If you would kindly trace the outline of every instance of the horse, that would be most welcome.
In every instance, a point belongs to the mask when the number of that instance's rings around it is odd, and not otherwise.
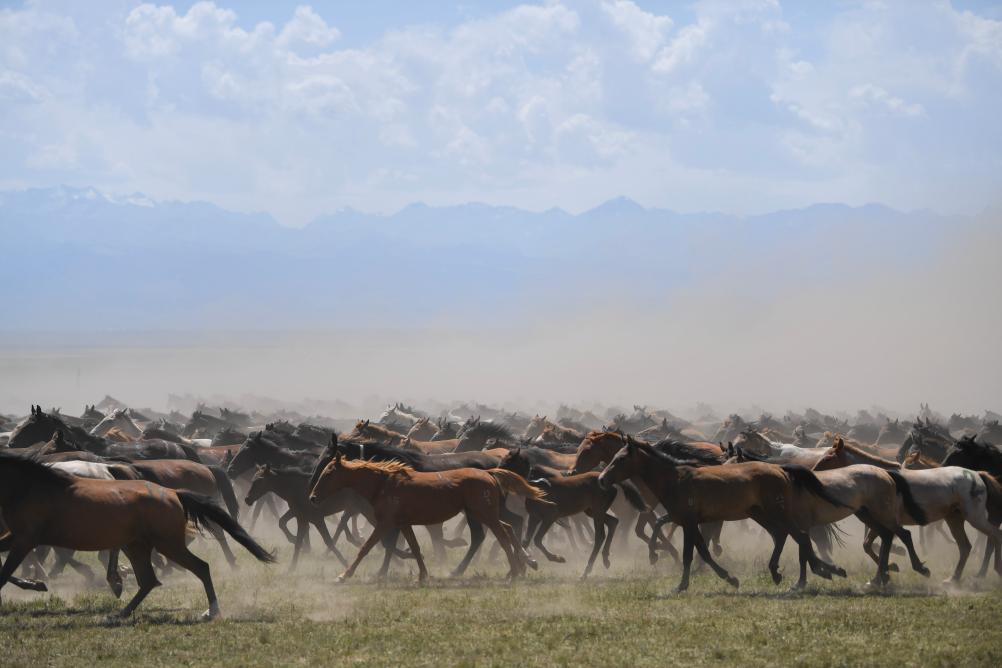
[[[576,445],[584,438],[584,434],[574,429],[547,422],[544,426],[542,432],[533,440],[536,442],[555,442]]]
[[[9,531],[0,541],[9,554],[0,572],[0,590],[31,550],[42,544],[87,551],[123,548],[130,561],[140,589],[120,613],[123,618],[129,616],[154,588],[160,585],[150,560],[153,549],[197,576],[202,583],[209,605],[203,619],[217,618],[221,612],[207,563],[188,550],[186,539],[188,522],[218,525],[260,561],[270,564],[275,558],[253,539],[228,513],[209,498],[186,490],[172,490],[147,481],[113,481],[76,478],[23,455],[1,452],[0,457],[0,506]]]
[[[348,562],[337,548],[335,540],[331,537],[326,524],[325,517],[332,512],[329,508],[322,508],[310,503],[308,496],[309,490],[308,484],[311,473],[308,469],[292,467],[273,468],[268,464],[258,467],[244,501],[249,507],[267,493],[272,493],[281,498],[288,504],[289,510],[283,518],[295,518],[297,522],[297,534],[293,538],[280,520],[280,527],[295,546],[289,572],[294,571],[311,525],[317,530],[330,552],[346,567]]]
[[[584,513],[593,519],[594,539],[592,549],[582,579],[588,578],[601,548],[604,567],[609,569],[611,545],[619,520],[608,512],[617,496],[617,487],[622,490],[630,505],[639,512],[647,512],[647,506],[639,491],[628,482],[622,482],[613,487],[602,488],[598,484],[598,472],[593,471],[567,476],[546,467],[533,467],[528,458],[522,454],[520,447],[508,452],[497,467],[509,470],[523,477],[538,476],[533,482],[546,490],[546,504],[528,498],[524,504],[529,517],[527,532],[522,545],[534,544],[551,562],[564,563],[564,558],[547,550],[542,539],[556,521],[561,518]]]
[[[803,466],[807,468],[812,468],[827,450],[820,448],[805,448],[771,441],[754,429],[747,429],[739,433],[733,444],[736,449],[742,449],[750,451],[759,458],[764,457],[767,462],[782,465],[790,464]]]
[[[508,427],[502,424],[478,421],[462,431],[457,440],[454,451],[458,453],[483,450],[491,443],[498,444],[513,444],[517,439]]]
[[[62,433],[66,441],[76,450],[85,450],[99,454],[102,453],[107,444],[103,439],[92,436],[82,428],[69,425],[59,416],[49,413],[45,413],[40,406],[32,406],[31,414],[19,423],[11,433],[8,443],[9,449],[24,448],[40,443],[48,442],[57,431]]]
[[[383,424],[394,423],[399,423],[404,425],[408,429],[414,426],[416,422],[425,416],[420,414],[411,407],[407,407],[399,402],[391,406],[388,406],[379,417],[377,421]]]
[[[92,428],[89,433],[93,436],[102,437],[106,435],[108,431],[114,428],[131,439],[136,440],[142,437],[144,431],[133,420],[127,413],[127,409],[118,409],[108,415]]]
[[[877,437],[873,443],[877,446],[889,447],[892,446],[898,447],[905,441],[908,436],[908,429],[902,425],[898,419],[892,421],[888,418],[880,428]]]
[[[824,562],[815,555],[806,530],[797,523],[792,506],[799,490],[804,489],[836,506],[841,503],[830,496],[812,472],[799,466],[750,463],[695,467],[627,436],[626,444],[612,459],[599,476],[599,483],[606,486],[628,479],[641,479],[655,492],[673,520],[682,526],[684,539],[682,578],[674,591],[681,592],[688,589],[694,548],[718,576],[737,589],[739,581],[715,561],[699,529],[700,523],[752,519],[765,529],[774,540],[774,550],[768,566],[775,583],[783,579],[778,569],[779,555],[788,535],[792,535],[799,546],[802,563],[807,562],[814,573],[829,580],[833,573],[844,576],[844,571]]]
[[[427,440],[434,441],[450,440],[458,438],[458,430],[455,424],[448,419],[441,416],[436,423],[436,432]]]
[[[192,412],[191,417],[183,427],[180,435],[189,438],[212,438],[219,432],[227,428],[239,428],[240,425],[231,423],[222,418],[214,416],[198,409]]]
[[[927,420],[924,424],[920,421],[916,422],[898,450],[897,459],[899,463],[904,461],[910,450],[914,447],[924,454],[938,461],[942,461],[948,450],[954,445],[954,439],[944,427]]]
[[[437,433],[438,429],[429,417],[421,417],[406,433],[406,438],[416,441],[431,441],[433,436]]]
[[[984,471],[998,479],[1002,479],[1002,449],[989,443],[982,441],[980,436],[970,436],[959,439],[948,452],[942,462],[941,466],[958,466],[977,471]],[[978,577],[984,577],[987,572],[989,561],[994,550],[992,543],[988,541],[982,565],[978,572]],[[991,520],[997,527],[1002,521],[1002,517],[992,516]]]
[[[310,501],[317,505],[343,487],[352,488],[374,506],[376,524],[354,561],[338,579],[340,583],[351,577],[362,560],[380,539],[394,529],[398,529],[404,536],[418,564],[420,581],[426,581],[428,574],[412,525],[439,525],[463,511],[471,528],[471,550],[474,554],[484,537],[483,525],[490,529],[504,550],[509,562],[508,579],[524,574],[525,566],[534,564],[525,553],[509,525],[500,519],[500,510],[503,506],[505,491],[530,499],[544,499],[545,492],[531,485],[518,475],[502,469],[485,470],[464,468],[425,474],[399,462],[343,461],[339,450],[322,471],[310,493]],[[472,555],[468,555],[460,565],[464,569]]]
[[[989,518],[989,509],[1002,504],[1002,488],[991,474],[973,471],[957,466],[950,466],[924,470],[901,469],[898,463],[885,460],[837,443],[815,466],[814,471],[830,470],[855,463],[870,463],[888,470],[897,470],[907,483],[917,504],[917,509],[904,508],[901,513],[901,525],[922,525],[939,520],[945,520],[959,550],[959,558],[950,582],[957,582],[961,577],[972,546],[963,530],[965,521],[986,535],[990,544],[997,545],[1002,538],[1002,532]],[[868,552],[876,536],[868,532],[864,545]],[[1002,560],[997,552],[995,566],[997,571],[1002,576]]]

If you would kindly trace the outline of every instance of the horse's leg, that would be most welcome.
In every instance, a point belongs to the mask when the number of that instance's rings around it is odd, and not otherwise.
[[[358,546],[362,544],[362,540],[360,534],[358,526],[358,518],[357,514],[352,514],[350,518],[350,534],[351,538],[349,539],[353,545]]]
[[[268,500],[267,495],[256,503],[254,505],[251,518],[249,525],[248,530],[253,530],[264,507]]]
[[[652,565],[658,561],[657,546],[657,540],[660,539],[665,551],[667,551],[677,565],[679,561],[679,554],[672,544],[671,540],[678,526],[678,525],[672,522],[670,517],[667,513],[657,519],[652,530],[652,537],[651,541],[648,545],[649,551],[649,560]],[[662,533],[662,527],[671,522],[667,535]]]
[[[161,552],[180,566],[190,571],[202,582],[208,602],[209,607],[202,615],[202,620],[210,620],[220,616],[220,610],[211,576],[209,564],[188,550],[187,546],[183,546],[179,549],[170,549],[166,551],[160,547]]]
[[[420,547],[411,526],[402,526],[401,532],[408,544],[412,553],[416,559],[419,570],[418,581],[422,582],[426,581],[428,577],[428,572],[421,554]]]
[[[342,513],[333,538],[334,542],[336,543],[340,534],[343,532],[349,543],[356,547],[360,546],[362,542],[353,532],[349,530],[349,521],[356,521],[355,513],[346,510]]]
[[[123,580],[118,567],[120,549],[116,548],[109,552],[106,568],[106,580],[116,598],[120,598],[123,590]]]
[[[648,525],[653,526],[656,521],[656,516],[653,511],[649,510],[638,513],[634,527],[634,533],[643,543],[649,543],[652,539],[656,541],[656,536],[650,537],[646,534],[645,529]]]
[[[132,566],[133,573],[136,579],[139,589],[130,601],[118,615],[123,618],[129,617],[152,590],[161,584],[157,578],[151,562],[151,556],[152,548],[146,544],[135,543],[125,546],[123,549]]]
[[[288,528],[289,521],[295,516],[295,512],[291,508],[278,518],[278,526],[289,542],[294,544],[297,539],[297,534],[293,534]],[[298,525],[297,527],[297,533],[298,531]]]
[[[528,547],[530,544],[538,528],[540,520],[537,514],[530,512],[528,518],[526,531],[522,543],[523,547]]]
[[[946,522],[951,533],[956,543],[959,553],[959,558],[953,575],[950,581],[955,582],[960,580],[971,549],[971,544],[966,534],[964,527],[964,518],[956,513],[946,518]]]
[[[696,524],[694,537],[696,549],[703,561],[708,564],[719,577],[735,588],[739,587],[739,581],[736,577],[732,576],[721,566],[713,558],[702,534]]]
[[[604,544],[602,553],[603,559],[603,564],[606,569],[610,568],[611,564],[610,557],[610,553],[612,541],[619,523],[619,519],[612,515],[607,513],[604,518],[606,526],[606,532],[607,536]]]
[[[16,569],[32,550],[35,546],[19,542],[15,539],[10,546],[7,558],[0,569],[0,590],[12,578],[13,574]]]
[[[683,570],[681,579],[675,590],[676,594],[687,590],[689,586],[691,567],[693,556],[693,550],[695,543],[695,539],[693,535],[693,531],[698,529],[696,523],[691,523],[683,526],[683,543],[682,560]]]
[[[533,543],[549,561],[560,563],[565,563],[566,559],[564,557],[548,551],[543,543],[543,538],[552,526],[555,520],[548,518],[542,518],[533,539]]]
[[[772,577],[774,584],[778,585],[782,582],[783,576],[779,569],[779,563],[788,535],[787,531],[777,528],[766,529],[774,543],[773,550],[768,563],[768,568]],[[800,579],[795,587],[796,588],[802,587],[806,581],[806,562],[802,560]]]
[[[385,537],[384,544],[385,549],[382,563],[376,575],[377,580],[382,580],[386,578],[392,557],[399,551],[396,547],[399,541],[400,533],[399,529],[389,529]],[[409,556],[413,559],[413,554]]]
[[[865,527],[866,530],[863,545],[864,552],[876,563],[879,561],[879,557],[873,549],[873,544],[877,537],[877,533],[867,524]]]
[[[826,561],[832,561],[832,542],[824,525],[815,525],[809,529],[809,535],[817,549],[816,553]]]
[[[388,533],[389,527],[377,523],[374,527],[372,532],[357,554],[355,559],[345,572],[338,577],[338,582],[342,582],[352,577],[358,566],[371,549],[378,543],[383,536]],[[396,540],[396,531],[393,534],[394,545]]]
[[[485,531],[482,523],[478,521],[467,512],[466,516],[470,531],[470,544],[466,553],[461,561],[451,573],[451,577],[458,577],[463,575],[477,553],[485,537]]]
[[[592,548],[582,579],[587,578],[593,566],[595,560],[605,540],[605,523],[603,517],[605,513],[594,509],[586,513],[592,516],[594,527],[594,540]]]
[[[966,520],[983,535],[986,541],[986,553],[990,548],[994,544],[997,549],[1002,540],[1002,532],[996,523],[990,520],[985,505],[979,507],[969,501],[964,510]],[[996,567],[997,572],[1002,575],[1001,571],[997,562]]]
[[[342,566],[347,566],[348,563],[346,559],[336,546],[336,540],[330,534],[324,517],[321,516],[315,519],[313,523],[329,551],[341,562]]]
[[[226,560],[231,568],[236,568],[236,558],[229,546],[223,529],[214,524],[208,524],[206,528],[219,544]]]
[[[720,540],[723,526],[723,522],[713,522],[706,525],[705,539],[707,543],[713,543],[713,555],[718,556],[722,555],[723,549]]]
[[[306,535],[309,531],[310,524],[304,520],[302,516],[300,515],[296,517],[297,523],[297,531],[293,555],[288,571],[290,573],[294,572],[298,563],[299,557]]]
[[[908,553],[913,570],[927,577],[930,575],[930,571],[924,564],[919,557],[915,549],[912,538],[911,532],[903,527],[899,527],[894,531],[894,535],[900,539]]]
[[[436,525],[428,525],[424,527],[432,540],[435,562],[440,562],[446,560],[446,555],[444,533],[442,524]]]
[[[503,503],[499,509],[499,518],[504,522],[511,526],[516,538],[520,538],[524,525],[524,519],[520,514],[508,509]]]

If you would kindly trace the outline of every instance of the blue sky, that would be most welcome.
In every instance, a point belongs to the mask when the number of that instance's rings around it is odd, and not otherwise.
[[[754,213],[826,200],[858,204],[877,200],[902,209],[972,212],[999,205],[1002,176],[1002,11],[996,2],[782,2],[774,0],[671,2],[588,0],[519,5],[500,2],[237,2],[232,3],[39,2],[0,2],[0,189],[69,183],[121,194],[140,191],[158,199],[207,200],[235,210],[267,211],[286,224],[298,225],[345,206],[387,212],[415,201],[448,204],[474,200],[541,210],[557,205],[576,212],[618,195],[677,210]]]

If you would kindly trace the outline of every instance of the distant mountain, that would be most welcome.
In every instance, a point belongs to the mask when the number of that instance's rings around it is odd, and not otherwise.
[[[778,289],[786,282],[831,281],[854,266],[868,263],[907,266],[923,260],[967,219],[942,217],[926,212],[902,213],[876,204],[856,208],[832,203],[744,218],[713,213],[685,214],[645,207],[627,198],[617,198],[576,216],[559,209],[537,212],[474,203],[442,208],[415,203],[391,215],[373,215],[347,209],[319,218],[303,229],[284,228],[266,214],[235,213],[204,202],[157,202],[139,193],[113,199],[93,189],[55,188],[0,192],[0,241],[5,251],[0,262],[0,330],[78,330],[232,328],[253,330],[329,326],[414,326],[443,321],[502,324],[548,304],[586,303],[597,295],[658,303],[669,291],[684,291],[738,265],[748,267],[736,288],[751,294]]]

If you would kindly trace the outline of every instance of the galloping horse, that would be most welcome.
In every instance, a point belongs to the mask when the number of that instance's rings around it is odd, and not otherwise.
[[[803,489],[838,507],[841,503],[827,494],[815,475],[803,467],[753,463],[693,467],[628,436],[626,444],[605,468],[598,479],[605,486],[627,479],[638,478],[656,493],[673,520],[682,526],[684,539],[682,578],[675,590],[680,593],[688,588],[694,548],[719,577],[735,587],[740,583],[714,560],[699,529],[700,523],[751,519],[761,525],[774,540],[774,550],[768,566],[775,583],[783,580],[778,568],[779,556],[788,535],[792,535],[800,547],[801,561],[808,563],[815,574],[829,579],[833,573],[844,576],[844,571],[824,562],[815,555],[806,531],[793,515],[793,504],[799,490]]]
[[[129,558],[140,589],[121,612],[122,617],[130,615],[149,593],[159,584],[149,557],[154,549],[197,576],[202,582],[209,604],[203,618],[216,618],[220,612],[208,564],[189,551],[185,541],[188,522],[217,524],[259,560],[268,564],[274,560],[228,513],[208,498],[185,490],[171,490],[146,481],[111,481],[76,478],[20,455],[0,451],[0,503],[9,532],[0,539],[0,549],[10,550],[0,573],[0,589],[7,582],[12,573],[31,550],[42,544],[87,551],[122,548]]]
[[[349,487],[371,502],[375,510],[376,524],[354,561],[338,580],[343,581],[351,577],[362,560],[381,538],[395,528],[403,534],[418,563],[420,581],[427,579],[428,575],[412,526],[441,524],[461,512],[465,513],[471,529],[471,546],[479,546],[484,537],[483,525],[490,529],[505,552],[509,563],[509,579],[524,573],[526,563],[532,564],[514,535],[511,526],[501,521],[499,512],[504,503],[503,493],[510,492],[532,499],[544,499],[545,493],[516,474],[502,469],[485,470],[465,468],[424,474],[398,462],[342,461],[339,450],[333,460],[324,468],[311,492],[310,500],[317,505],[343,487]]]

